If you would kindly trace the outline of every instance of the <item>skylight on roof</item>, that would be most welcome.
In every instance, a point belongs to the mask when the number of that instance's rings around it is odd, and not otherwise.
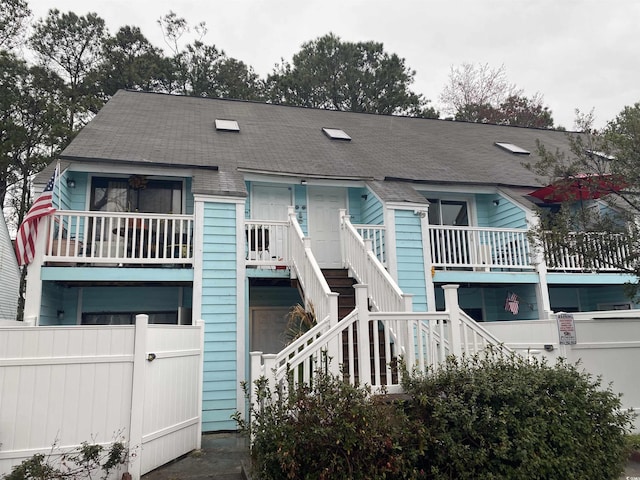
[[[589,150],[588,148],[585,152],[590,156],[596,156],[602,159],[607,160],[615,160],[615,157],[611,155],[601,151]]]
[[[331,128],[327,128],[323,127],[322,130],[326,136],[334,140],[341,140],[350,141],[351,137],[345,132],[341,129]]]
[[[239,132],[239,126],[237,121],[235,120],[215,119],[215,126],[216,130],[220,131],[224,131]]]
[[[511,153],[519,155],[530,155],[529,151],[511,143],[495,142],[495,145]]]

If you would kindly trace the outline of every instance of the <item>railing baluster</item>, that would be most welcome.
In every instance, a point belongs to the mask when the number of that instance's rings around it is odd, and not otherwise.
[[[462,267],[466,268],[475,267],[510,269],[534,269],[535,267],[529,254],[530,248],[526,230],[520,229],[473,227],[464,226],[431,225],[427,227],[431,246],[431,264],[437,268]]]
[[[193,219],[191,215],[131,214],[133,213],[67,211],[59,210],[52,217],[54,225],[58,225],[57,229],[50,228],[50,240],[45,251],[45,261],[50,264],[75,262],[84,264],[89,261],[93,265],[116,265],[126,259],[128,264],[190,263],[192,256],[191,242]],[[179,255],[166,255],[168,242],[167,237],[170,224],[175,226],[174,233],[180,225],[180,237],[177,242]]]

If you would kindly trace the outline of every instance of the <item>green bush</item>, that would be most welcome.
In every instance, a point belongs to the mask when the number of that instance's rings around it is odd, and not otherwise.
[[[288,385],[288,395],[267,388],[264,378],[256,384],[257,401],[251,410],[251,425],[246,425],[237,413],[236,419],[252,437],[252,456],[254,473],[259,480],[285,479],[528,479],[616,479],[622,472],[629,449],[629,431],[633,414],[622,410],[619,396],[574,365],[561,362],[552,366],[543,361],[490,355],[450,360],[434,372],[405,374],[402,382],[407,395],[401,404],[380,396],[372,396],[367,388],[356,388],[328,375],[317,373],[310,387]]]
[[[115,468],[126,463],[128,456],[128,450],[122,442],[113,442],[109,447],[83,442],[79,448],[61,451],[55,443],[49,455],[36,454],[13,467],[10,473],[2,477],[2,480],[62,480],[99,479],[106,480]]]
[[[354,387],[335,377],[317,372],[310,386],[288,384],[288,395],[270,391],[263,380],[256,382],[257,404],[252,407],[250,425],[242,420],[238,413],[235,418],[252,439],[252,460],[253,474],[261,480],[290,479],[404,479],[419,478],[419,473],[412,466],[416,464],[415,449],[409,445],[416,443],[420,432],[411,429],[408,419],[396,404],[384,401],[384,397],[371,396],[369,389]]]
[[[625,440],[629,454],[640,453],[640,434],[628,434]]]
[[[616,479],[622,472],[626,453],[625,436],[631,425],[632,413],[621,410],[620,398],[609,389],[603,389],[600,381],[581,371],[576,366],[561,362],[551,367],[545,361],[529,360],[517,357],[487,356],[450,360],[434,373],[406,375],[403,386],[411,398],[407,406],[407,414],[424,427],[424,454],[416,466],[426,472],[429,479]]]

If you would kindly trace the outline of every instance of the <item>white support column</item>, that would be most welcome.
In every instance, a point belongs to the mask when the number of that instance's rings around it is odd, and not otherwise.
[[[129,461],[128,470],[134,480],[140,480],[141,465],[140,458],[141,458],[145,400],[145,373],[147,358],[146,346],[147,344],[148,322],[148,315],[144,314],[136,315],[134,349],[133,374],[131,401],[131,409],[129,435]]]
[[[201,359],[198,365],[198,386],[197,403],[199,422],[198,420],[197,437],[197,449],[201,449],[202,433],[202,416],[203,394],[204,364],[204,354],[205,324],[204,320],[200,319],[193,322],[199,329],[199,342],[201,355]]]
[[[329,341],[327,347],[327,354],[331,363],[330,367],[333,371],[333,373],[338,374],[339,366],[340,351],[342,347],[341,341],[342,337],[338,334],[334,339]],[[331,292],[329,295],[329,329],[338,324],[339,319],[339,312],[338,301],[339,293]]]
[[[387,256],[387,270],[395,281],[398,282],[397,255],[396,231],[395,220],[395,211],[387,206],[385,204],[384,209],[385,241]]]
[[[49,241],[50,223],[53,217],[50,215],[40,219],[38,230],[40,234],[36,236],[35,249],[35,254],[33,260],[27,267],[27,272],[25,294],[25,303],[23,315],[23,319],[32,322],[36,325],[40,325],[41,306],[42,296],[42,286],[41,271],[45,249]]]
[[[445,299],[445,307],[449,314],[449,333],[450,353],[457,357],[462,355],[462,350],[460,328],[460,309],[458,299],[458,291],[459,285],[444,285],[443,287]]]
[[[264,366],[264,375],[267,381],[267,387],[273,390],[277,385],[276,381],[275,372],[275,360],[278,354],[263,354]]]
[[[249,383],[248,387],[250,392],[249,399],[250,402],[248,415],[247,418],[250,423],[251,420],[251,409],[253,405],[255,405],[256,400],[255,387],[255,382],[262,374],[262,352],[258,351],[253,351],[255,352],[250,352],[250,368]]]
[[[340,239],[341,259],[341,263],[344,269],[347,267],[346,258],[345,236],[344,229],[344,223],[346,215],[346,209],[339,209],[339,226],[340,224],[339,233]]]
[[[244,215],[245,203],[236,203],[236,210],[236,306],[237,310],[236,325],[236,379],[245,379],[247,358],[245,353],[248,349],[247,344],[247,332],[245,328],[248,322],[248,313],[245,307],[248,303],[248,289],[245,290],[246,280],[245,253],[245,237]],[[236,381],[236,411],[242,411],[245,404],[244,395],[240,381]]]
[[[200,199],[195,199],[194,210],[193,237],[193,266],[194,270],[193,275],[193,287],[192,318],[198,319],[202,318],[202,299],[203,277],[203,258],[204,240],[203,236],[204,216],[204,201]]]
[[[412,368],[416,353],[416,341],[420,342],[419,338],[420,332],[416,322],[412,320],[400,321],[396,322],[396,330],[400,336],[401,342],[400,346],[405,352],[405,358],[408,369]],[[404,294],[402,295],[405,312],[413,312],[413,294],[402,293]],[[416,337],[414,340],[414,334]]]
[[[371,384],[371,364],[370,366],[371,357],[369,337],[369,315],[368,302],[367,285],[359,284],[353,286],[355,292],[356,306],[358,310],[358,322],[357,326],[358,338],[358,357],[359,373],[358,377],[361,385],[367,384]]]
[[[328,293],[329,301],[330,328],[334,326],[338,323],[339,310],[338,305],[338,301],[339,293],[335,292]]]
[[[420,211],[421,232],[424,262],[424,270],[426,290],[427,306],[427,311],[432,312],[436,312],[435,288],[432,273],[433,269],[431,253],[431,244],[429,228],[428,209],[427,205],[425,209]]]
[[[539,319],[547,319],[551,318],[551,313],[549,290],[547,279],[547,272],[546,263],[542,260],[543,263],[539,264],[537,268],[538,268],[539,281],[536,285],[536,298],[539,315]]]
[[[294,266],[293,256],[292,252],[294,243],[296,240],[296,236],[294,226],[296,216],[294,207],[289,205],[288,210],[288,221],[287,236],[288,234],[287,243],[287,260],[290,272],[291,279],[297,279],[298,275],[296,269]]]
[[[531,244],[532,251],[531,253],[533,262],[535,263],[539,278],[536,288],[536,297],[539,319],[547,319],[551,318],[551,313],[549,290],[547,279],[547,267],[544,252],[544,246],[540,240],[536,239]],[[532,228],[536,228],[539,224],[539,218],[529,215],[527,219]]]

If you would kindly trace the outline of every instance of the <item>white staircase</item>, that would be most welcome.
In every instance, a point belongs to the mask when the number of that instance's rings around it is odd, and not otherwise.
[[[273,387],[287,385],[287,376],[291,375],[293,382],[308,382],[319,368],[335,374],[354,384],[369,384],[374,391],[385,390],[390,393],[401,393],[399,364],[400,358],[409,370],[425,371],[436,368],[449,356],[473,355],[492,345],[495,349],[508,353],[509,349],[461,310],[458,303],[457,285],[444,285],[446,310],[435,312],[413,312],[411,297],[403,293],[373,251],[371,242],[363,239],[342,210],[341,225],[343,260],[345,266],[359,283],[354,285],[356,308],[338,323],[337,293],[331,292],[311,251],[309,239],[304,237],[293,212],[290,216],[290,269],[305,292],[305,302],[312,302],[317,315],[317,325],[277,354],[269,355],[251,351],[251,382],[264,376]]]

